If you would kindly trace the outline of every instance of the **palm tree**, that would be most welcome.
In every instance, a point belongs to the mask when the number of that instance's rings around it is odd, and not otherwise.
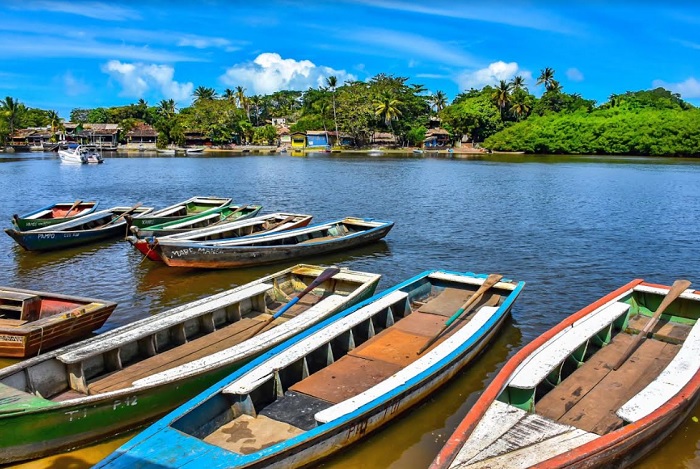
[[[562,87],[560,83],[556,80],[552,79],[550,83],[549,88],[546,90],[555,93],[559,93],[562,91]]]
[[[441,91],[437,91],[436,93],[430,96],[429,100],[431,107],[435,107],[436,113],[438,113],[447,106],[447,98],[445,93]]]
[[[237,86],[235,91],[235,95],[238,102],[238,106],[242,109],[246,109],[245,110],[249,120],[250,119],[248,103],[245,94],[246,89],[241,86]]]
[[[47,119],[49,120],[49,124],[51,129],[51,134],[50,141],[56,141],[56,132],[64,129],[63,123],[62,123],[60,118],[57,112],[53,110],[49,110],[46,114]]]
[[[333,114],[335,130],[336,140],[336,145],[340,140],[338,130],[336,110],[335,94],[337,85],[337,76],[330,76],[326,78],[326,83],[328,87],[332,92],[332,98]]]
[[[223,98],[228,101],[235,101],[235,94],[233,90],[229,88],[226,88],[224,91]]]
[[[214,100],[217,94],[215,90],[212,88],[202,86],[198,86],[193,93],[194,99],[195,97],[195,102],[206,100]]]
[[[528,115],[532,109],[530,105],[526,99],[518,99],[513,101],[511,107],[511,111],[515,116],[519,122],[523,117]],[[525,98],[522,95],[521,98]]]
[[[541,71],[540,75],[537,80],[536,85],[545,84],[545,90],[548,91],[552,88],[552,82],[554,82],[554,75],[555,71],[549,67],[547,67]]]
[[[493,96],[494,100],[499,107],[501,112],[501,117],[503,117],[504,112],[505,108],[510,102],[510,96],[512,85],[504,80],[500,80],[499,85],[495,90]]]
[[[161,100],[157,108],[157,113],[164,117],[169,119],[175,116],[176,110],[176,105],[174,99],[170,99],[166,100]]]
[[[14,132],[15,126],[18,122],[22,112],[25,108],[23,104],[9,96],[8,95],[5,99],[0,101],[0,109],[5,117],[7,121],[9,130],[11,136]]]
[[[398,107],[404,103],[394,97],[392,93],[385,91],[374,101],[375,111],[375,115],[383,118],[384,123],[393,131],[391,123],[403,115]]]
[[[514,77],[510,83],[513,91],[527,91],[527,87],[525,83],[525,78],[520,75]]]
[[[258,125],[258,121],[260,114],[260,107],[263,102],[263,98],[259,95],[255,95],[249,98],[250,105],[251,103],[255,108],[256,126]]]

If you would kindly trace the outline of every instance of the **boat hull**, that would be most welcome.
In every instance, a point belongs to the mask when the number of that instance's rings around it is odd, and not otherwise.
[[[191,243],[183,247],[176,244],[170,245],[160,242],[161,256],[166,264],[173,267],[204,268],[224,269],[276,263],[330,253],[357,247],[377,241],[385,237],[393,226],[393,223],[348,237],[340,237],[329,241],[305,244],[274,246],[226,246]]]
[[[12,223],[18,231],[26,231],[53,225],[77,219],[94,212],[99,204],[96,202],[87,202],[78,205],[69,213],[68,212],[73,204],[67,203],[55,204],[33,212],[19,216],[13,216]],[[35,218],[31,217],[47,211],[52,212],[45,215]],[[65,217],[66,214],[72,214],[71,216]]]
[[[130,218],[129,225],[140,228],[147,228],[151,226],[178,221],[196,215],[202,215],[211,213],[216,210],[221,209],[231,203],[231,198],[216,198],[194,197],[162,210],[167,212],[179,205],[184,213],[177,215],[160,215],[158,210],[147,216]]]
[[[235,214],[235,218],[227,218],[239,207],[231,206],[227,206],[209,210],[205,212],[158,224],[150,224],[146,227],[141,227],[137,230],[131,230],[134,234],[140,238],[145,238],[155,236],[165,236],[175,234],[188,232],[197,229],[206,227],[223,221],[232,222],[245,220],[256,216],[263,207],[259,205],[251,206],[247,209]],[[214,213],[219,213],[219,218],[213,218],[209,216]]]

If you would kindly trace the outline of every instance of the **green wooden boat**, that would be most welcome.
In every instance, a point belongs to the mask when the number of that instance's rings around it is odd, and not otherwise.
[[[0,465],[40,457],[103,439],[138,427],[161,416],[226,376],[255,357],[330,316],[373,295],[381,275],[343,269],[299,299],[298,295],[326,270],[321,266],[297,265],[255,281],[143,319],[78,343],[58,349],[0,370]],[[295,300],[294,305],[272,322],[273,315]]]
[[[231,198],[210,197],[202,196],[196,196],[150,213],[147,217],[131,218],[128,221],[131,226],[143,228],[179,220],[189,216],[207,213],[211,210],[226,206],[232,202]]]
[[[140,203],[132,207],[115,207],[80,217],[74,220],[28,231],[20,231],[13,229],[5,229],[5,232],[27,251],[43,251],[56,250],[79,246],[120,236],[124,236],[126,232],[126,222],[125,217],[131,214],[134,220],[152,211],[153,207],[142,207]]]
[[[78,200],[74,202],[59,202],[22,215],[13,214],[12,223],[17,230],[22,231],[26,231],[77,219],[77,218],[94,212],[98,204],[96,201],[84,201]]]
[[[194,230],[220,224],[248,219],[256,216],[263,207],[260,205],[231,205],[227,205],[176,220],[145,226],[139,226],[139,224],[132,224],[130,231],[139,238],[145,238],[155,236],[165,236],[175,234],[188,232]]]

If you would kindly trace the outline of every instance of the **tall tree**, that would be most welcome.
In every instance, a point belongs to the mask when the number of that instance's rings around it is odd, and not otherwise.
[[[216,91],[212,88],[202,86],[198,86],[193,93],[193,97],[195,98],[195,103],[206,100],[211,100],[215,99],[217,95]]]
[[[385,91],[380,94],[378,98],[374,100],[375,111],[375,115],[381,117],[386,125],[393,131],[392,122],[402,116],[402,111],[398,108],[401,106],[402,102],[396,98],[389,91]]]
[[[223,97],[225,100],[232,101],[232,102],[235,101],[235,93],[232,89],[228,88],[227,87],[224,91]]]
[[[336,134],[336,142],[340,142],[340,137],[339,137],[337,120],[336,107],[335,95],[337,86],[337,76],[330,76],[326,78],[326,83],[332,94],[332,99],[333,113],[334,123]]]
[[[53,110],[49,110],[51,111],[47,111],[46,116],[49,121],[50,129],[51,127],[51,134],[50,141],[57,141],[56,134],[57,132],[63,130],[64,128],[63,124],[57,112]]]
[[[8,125],[10,136],[14,133],[15,128],[18,124],[21,117],[22,112],[26,109],[24,105],[8,95],[6,98],[0,101],[0,109]]]
[[[520,75],[516,75],[510,82],[513,92],[523,91],[527,92],[527,88],[524,77]]]
[[[544,84],[545,90],[549,91],[552,87],[555,81],[554,76],[555,71],[551,67],[547,67],[542,69],[538,78],[536,82],[536,85]]]
[[[502,118],[506,107],[510,102],[510,96],[512,85],[504,80],[500,80],[498,87],[495,89],[494,93],[493,98],[500,110],[501,116]]]
[[[170,99],[166,100],[161,100],[157,108],[157,113],[163,117],[169,119],[173,118],[176,113],[176,105],[174,99]]]
[[[238,103],[239,108],[244,109],[249,119],[250,119],[249,108],[247,99],[245,93],[246,89],[241,86],[237,86],[235,91],[236,99]]]
[[[431,95],[429,99],[431,105],[435,110],[437,114],[444,109],[447,105],[447,98],[444,92],[438,90],[435,94]]]

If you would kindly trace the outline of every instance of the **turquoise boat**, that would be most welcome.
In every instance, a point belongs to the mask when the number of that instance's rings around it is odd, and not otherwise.
[[[195,230],[212,226],[218,226],[224,223],[244,220],[257,216],[263,206],[254,204],[244,205],[228,205],[208,210],[204,212],[167,222],[145,226],[139,226],[142,224],[132,224],[129,231],[135,236],[139,238],[146,238],[156,236],[166,236],[176,234],[189,232]]]
[[[78,219],[27,231],[21,231],[14,229],[5,229],[5,232],[27,251],[42,251],[57,250],[84,245],[95,242],[126,235],[126,222],[125,217],[131,214],[135,220],[153,211],[153,207],[143,207],[139,205],[132,207],[115,207],[78,218]]]
[[[15,228],[20,231],[26,231],[77,219],[77,218],[94,212],[98,206],[98,202],[94,201],[79,201],[73,202],[59,202],[22,215],[13,214],[12,223]]]
[[[246,284],[145,318],[72,345],[51,351],[0,370],[0,464],[42,457],[114,436],[151,422],[204,390],[257,356],[328,317],[372,295],[381,275],[342,269],[324,281],[324,266],[297,265]],[[279,317],[270,321],[309,287],[314,288]]]
[[[188,199],[169,206],[159,210],[155,210],[147,216],[128,218],[129,225],[142,228],[180,220],[190,216],[203,214],[226,206],[230,204],[233,199],[227,198],[203,196],[195,196]]]
[[[414,277],[328,319],[259,357],[169,414],[123,445],[95,467],[102,468],[294,468],[320,464],[321,459],[348,446],[415,406],[454,376],[488,346],[508,317],[514,302],[525,285],[521,282],[503,280],[500,275],[483,275],[444,271],[428,271]]]

